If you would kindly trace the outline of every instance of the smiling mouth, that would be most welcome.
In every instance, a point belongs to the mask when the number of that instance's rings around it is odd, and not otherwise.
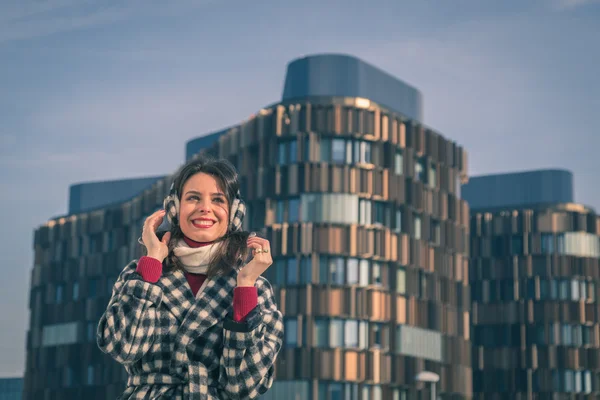
[[[209,220],[192,220],[192,225],[196,228],[204,229],[211,228],[215,223],[215,221]]]

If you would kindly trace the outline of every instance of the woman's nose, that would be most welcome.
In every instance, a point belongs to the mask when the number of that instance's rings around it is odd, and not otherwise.
[[[197,207],[199,211],[204,212],[208,212],[210,209],[210,201],[204,200],[200,201],[199,200]]]

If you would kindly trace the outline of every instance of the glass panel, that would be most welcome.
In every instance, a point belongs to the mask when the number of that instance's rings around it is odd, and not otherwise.
[[[368,260],[361,259],[359,262],[360,272],[360,285],[363,286],[368,286],[369,284],[369,264]]]
[[[329,259],[330,277],[330,283],[333,284],[343,285],[345,283],[344,278],[344,259],[340,257],[333,257]]]
[[[301,268],[300,273],[301,277],[300,278],[300,283],[305,284],[312,283],[312,259],[309,257],[303,257],[302,260]]]
[[[580,300],[579,286],[580,288],[579,281],[574,279],[572,280],[571,281],[571,300],[576,301]]]
[[[415,214],[414,219],[414,235],[415,239],[420,240],[421,238],[421,217]]]
[[[344,338],[343,325],[343,321],[339,319],[333,319],[330,323],[330,337],[329,335],[330,343],[330,347],[339,347],[343,346]]]
[[[348,267],[347,272],[347,283],[350,284],[357,284],[359,281],[359,276],[358,259],[354,258],[351,258],[347,260],[348,265],[346,266]]]
[[[431,165],[429,170],[428,179],[428,185],[432,188],[436,188],[437,182],[437,172],[436,167],[435,165]]]
[[[332,161],[335,163],[345,163],[346,159],[345,151],[346,149],[345,141],[342,139],[335,138],[337,139],[333,139],[332,144]]]
[[[64,284],[59,284],[56,286],[55,299],[55,303],[57,304],[61,304],[63,301]]]
[[[278,161],[279,165],[285,165],[287,162],[287,153],[286,149],[287,145],[286,143],[279,143],[278,146]]]
[[[298,198],[294,198],[289,200],[288,207],[288,222],[293,223],[293,222],[297,222],[299,221],[300,213],[300,201]]]
[[[276,223],[283,223],[284,221],[284,215],[285,205],[284,201],[277,201],[276,208]]]
[[[397,293],[405,294],[406,292],[406,272],[404,268],[398,268],[397,270],[396,285],[396,289]]]
[[[330,139],[326,138],[321,138],[320,144],[321,160],[321,161],[326,162],[330,162],[331,158],[331,143]]]
[[[297,318],[291,318],[286,320],[285,325],[285,337],[286,345],[290,347],[296,347],[298,344],[298,338],[297,331],[298,323]]]
[[[298,283],[298,270],[297,259],[295,258],[288,258],[287,261],[287,283],[292,285]]]
[[[94,366],[90,365],[89,365],[87,369],[87,384],[89,385],[93,385],[94,383]]]
[[[358,347],[359,339],[358,341],[359,332],[358,328],[359,326],[358,321],[354,320],[347,320],[345,323],[345,336],[344,345],[347,347]]]
[[[359,326],[359,348],[363,349],[367,349],[368,347],[368,322],[366,321],[360,321]]]
[[[373,285],[380,286],[382,285],[381,270],[381,266],[379,263],[373,262],[372,266],[373,276]]]
[[[315,341],[315,347],[328,347],[328,331],[327,320],[319,318],[315,319],[315,331],[314,335]]]
[[[402,153],[398,152],[395,154],[394,167],[394,173],[397,175],[402,175],[403,173],[403,157]]]
[[[289,163],[296,163],[297,161],[297,142],[298,141],[294,140],[290,142],[289,143]]]
[[[560,280],[559,291],[561,301],[562,300],[568,300],[569,297],[568,292],[569,286],[569,282],[566,280]]]
[[[342,393],[343,395],[343,387],[341,383],[331,383],[330,382],[329,387],[330,400],[343,400]]]
[[[399,233],[401,232],[402,220],[402,214],[401,210],[396,210],[395,217],[395,224],[394,231],[395,233]]]
[[[320,257],[319,264],[319,283],[324,284],[330,283],[329,282],[329,267],[328,260],[326,256],[321,255]]]
[[[79,296],[79,284],[78,282],[74,282],[73,285],[73,290],[72,295],[73,293],[73,299],[74,301],[78,300]]]
[[[89,278],[88,293],[89,297],[92,298],[97,296],[98,279],[96,278],[91,278],[90,280]]]

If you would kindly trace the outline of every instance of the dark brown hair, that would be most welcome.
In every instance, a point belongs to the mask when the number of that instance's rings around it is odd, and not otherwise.
[[[174,178],[173,184],[180,201],[184,185],[190,178],[198,173],[205,173],[215,178],[219,186],[223,191],[226,197],[229,209],[229,217],[231,213],[231,206],[239,190],[238,174],[235,168],[229,161],[222,159],[217,159],[203,155],[189,161],[179,169]],[[248,256],[247,239],[250,233],[239,230],[231,233],[231,226],[228,220],[228,226],[227,233],[216,240],[223,243],[211,259],[207,273],[209,277],[228,274],[234,268],[239,266]],[[166,260],[167,267],[176,268],[184,268],[172,251],[184,236],[179,224],[171,226],[171,238],[168,245],[169,249],[169,254]]]

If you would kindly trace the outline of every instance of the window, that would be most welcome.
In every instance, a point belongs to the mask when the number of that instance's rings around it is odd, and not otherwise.
[[[328,193],[324,194],[303,194],[300,198],[300,208],[301,220],[305,222],[353,224],[359,222],[359,199],[357,195]]]
[[[345,283],[344,274],[344,259],[339,257],[331,257],[329,260],[329,269],[330,273],[329,278],[329,283],[334,284],[342,285]]]
[[[511,239],[511,255],[522,255],[523,253],[523,237],[519,236],[512,236]]]
[[[395,155],[394,162],[394,173],[397,175],[402,175],[404,170],[403,165],[403,156],[402,152],[398,151],[397,151]]]
[[[107,291],[108,296],[110,296],[112,295],[112,291],[116,281],[117,280],[113,277],[109,277],[106,279]]]
[[[368,322],[366,321],[360,321],[359,324],[359,348],[363,349],[367,349],[369,347],[368,328]]]
[[[64,284],[59,284],[56,286],[55,299],[55,303],[57,304],[61,304],[63,301],[64,288]]]
[[[279,165],[283,165],[287,164],[287,153],[286,149],[287,145],[286,143],[279,143],[278,146],[278,161]]]
[[[347,278],[347,283],[350,284],[357,284],[359,281],[359,270],[358,266],[359,264],[358,259],[354,258],[350,258],[347,262],[348,263]]]
[[[440,238],[441,234],[440,233],[441,229],[440,225],[440,221],[434,220],[436,219],[431,219],[430,228],[430,243],[434,245],[435,246],[439,246],[440,244]]]
[[[414,235],[415,239],[420,240],[421,238],[421,217],[415,214],[414,217]]]
[[[382,348],[383,346],[383,325],[378,323],[374,324],[373,325],[373,346],[376,348]]]
[[[401,229],[402,223],[402,214],[401,210],[396,210],[395,217],[395,222],[394,231],[395,233],[399,233],[403,230]]]
[[[331,160],[331,140],[327,138],[321,138],[320,143],[321,161],[326,162],[330,162]]]
[[[368,286],[369,284],[369,275],[370,273],[369,268],[369,264],[368,260],[361,259],[359,262],[360,278],[360,283],[358,283],[362,286]]]
[[[423,160],[417,160],[415,163],[415,180],[418,181],[424,182],[425,176],[425,168]]]
[[[372,204],[370,200],[361,199],[359,202],[360,212],[359,223],[363,225],[371,225],[372,221],[371,210],[372,212]]]
[[[358,338],[359,334],[358,326],[358,321],[354,320],[347,320],[345,323],[345,330],[344,345],[347,347],[358,347],[359,342]]]
[[[339,347],[343,346],[344,340],[343,325],[343,321],[339,319],[334,319],[330,321],[329,343],[330,347]]]
[[[580,298],[579,287],[580,289],[579,281],[577,280],[571,280],[571,300],[574,301],[578,301]]]
[[[87,368],[87,385],[94,385],[94,375],[95,369],[93,365],[89,365]]]
[[[547,233],[541,235],[541,250],[543,254],[550,254],[554,253],[554,236],[551,234],[547,234]]]
[[[298,344],[298,336],[297,332],[298,324],[297,318],[288,318],[285,323],[285,341],[287,346],[292,347],[296,347]]]
[[[293,222],[297,222],[299,221],[300,213],[300,201],[298,198],[294,198],[289,200],[288,207],[288,222],[293,223]]]
[[[292,257],[287,259],[287,284],[294,285],[298,283],[298,270],[297,259]]]
[[[95,341],[96,335],[97,322],[89,321],[88,321],[86,325],[86,331],[87,341],[90,342]]]
[[[345,150],[346,148],[345,141],[342,139],[337,138],[332,140],[332,162],[337,163],[345,163],[346,159]]]
[[[93,298],[97,296],[98,280],[99,282],[98,278],[90,278],[88,282],[88,294],[89,298]]]
[[[47,325],[42,328],[42,346],[45,347],[62,345],[73,344],[78,341],[77,330],[78,326],[77,322],[70,322],[68,323]]]
[[[372,267],[373,277],[372,284],[376,286],[382,286],[381,267],[380,263],[373,262]]]
[[[343,393],[343,387],[341,383],[330,383],[329,386],[329,399],[332,400],[344,400],[342,395]]]
[[[312,259],[309,257],[303,257],[301,261],[300,278],[300,283],[303,284],[307,284],[312,283]]]
[[[435,189],[437,184],[437,170],[435,165],[431,165],[429,169],[428,178],[428,186]]]
[[[74,282],[73,284],[72,291],[72,297],[73,301],[77,301],[79,297],[79,284],[78,282]]]
[[[328,331],[327,320],[320,318],[315,319],[314,328],[315,330],[314,335],[315,343],[315,347],[328,347]]]
[[[406,272],[404,268],[399,268],[397,269],[396,278],[396,289],[397,293],[404,294],[406,293]]]
[[[64,383],[66,387],[72,387],[74,384],[74,378],[73,369],[70,367],[66,367],[65,370],[65,375]]]
[[[297,142],[298,141],[294,140],[290,142],[289,143],[289,163],[292,164],[297,162]]]
[[[442,361],[443,354],[442,349],[442,337],[441,333],[436,331],[414,327],[407,325],[399,325],[397,329],[397,339],[396,341],[398,353],[414,357],[440,362]],[[484,333],[484,337],[489,336]]]
[[[284,221],[284,217],[285,205],[284,201],[280,201],[282,200],[276,202],[276,223],[283,223]]]

